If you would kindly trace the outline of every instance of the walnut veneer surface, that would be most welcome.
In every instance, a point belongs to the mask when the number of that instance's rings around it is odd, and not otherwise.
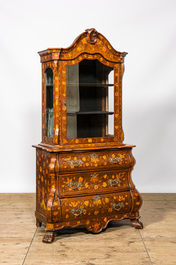
[[[55,232],[65,227],[75,227],[83,224],[90,231],[98,233],[107,227],[108,223],[112,220],[117,220],[130,219],[135,228],[142,228],[143,226],[139,219],[139,210],[142,204],[142,199],[131,179],[131,175],[135,162],[132,153],[133,145],[127,145],[123,144],[122,116],[122,78],[124,71],[124,58],[127,53],[123,52],[117,52],[103,35],[99,33],[94,29],[90,29],[80,35],[69,48],[65,49],[55,48],[39,52],[42,64],[42,142],[36,146],[36,169],[37,173],[36,206],[36,223],[38,227],[41,226],[42,222],[46,224],[46,233],[42,242],[50,243],[54,240]],[[101,137],[75,138],[67,139],[67,133],[68,128],[67,123],[68,116],[67,109],[67,76],[68,66],[78,64],[84,60],[99,60],[98,65],[103,65],[104,69],[114,69],[114,131],[113,135],[106,135],[107,128],[103,125],[95,134],[102,135]],[[53,72],[53,105],[54,116],[53,123],[53,138],[47,137],[46,128],[46,80],[45,73],[49,67]],[[102,92],[102,113],[106,113],[105,109],[107,93]],[[103,117],[102,122],[107,123],[107,118]],[[103,83],[99,86],[103,87]]]

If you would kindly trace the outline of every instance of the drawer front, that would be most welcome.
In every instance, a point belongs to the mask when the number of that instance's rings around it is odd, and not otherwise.
[[[62,221],[79,220],[83,219],[99,217],[104,216],[116,215],[120,214],[129,213],[131,209],[131,199],[130,192],[122,192],[120,193],[108,194],[91,196],[66,199],[62,199],[61,201],[62,215]]]
[[[80,152],[60,154],[59,157],[59,162],[60,172],[68,172],[86,170],[88,169],[103,168],[107,169],[109,167],[121,168],[125,167],[129,167],[129,166],[134,164],[134,159],[131,154],[131,150],[114,150],[116,151],[111,151],[97,152],[99,151],[91,152]]]
[[[123,170],[110,171],[98,172],[80,173],[76,174],[64,175],[59,176],[59,189],[60,195],[67,196],[72,194],[77,195],[83,193],[96,193],[112,191],[118,190],[129,189],[129,186],[128,177],[130,173],[128,169]]]

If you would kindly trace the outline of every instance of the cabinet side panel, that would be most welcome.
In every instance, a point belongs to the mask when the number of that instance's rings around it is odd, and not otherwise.
[[[46,208],[48,195],[50,191],[49,187],[50,187],[49,169],[50,157],[50,153],[37,149],[36,152],[36,211],[46,216]]]

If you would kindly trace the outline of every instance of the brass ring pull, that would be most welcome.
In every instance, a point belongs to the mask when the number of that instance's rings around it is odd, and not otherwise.
[[[82,183],[80,182],[74,182],[76,183],[71,182],[66,185],[74,190],[78,189],[79,187],[83,187]],[[75,186],[77,187],[74,187]]]
[[[120,182],[121,184],[121,180],[119,179],[110,179],[108,180],[108,184],[111,184],[109,185],[115,186],[119,184]]]
[[[86,211],[82,208],[77,208],[79,209],[74,208],[70,210],[70,213],[77,217],[81,215],[81,214],[85,212]]]
[[[69,163],[70,165],[76,167],[81,165],[82,163],[83,165],[83,161],[80,159],[76,160],[70,160]]]
[[[126,206],[125,205],[123,202],[119,202],[118,204],[114,203],[113,203],[111,207],[115,210],[118,211],[122,210],[120,209]]]
[[[122,159],[119,155],[119,157],[114,157],[116,158],[111,157],[109,158],[109,162],[114,163],[118,163],[122,161]]]

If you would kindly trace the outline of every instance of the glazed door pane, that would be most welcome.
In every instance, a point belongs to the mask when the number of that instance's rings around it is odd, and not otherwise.
[[[102,64],[97,60],[82,60],[79,64],[71,66],[67,66],[67,139],[83,138],[102,137],[114,136],[114,72],[113,68]]]
[[[52,138],[53,138],[53,73],[51,68],[48,68],[45,73],[45,98],[46,96],[45,103],[45,114],[46,118],[45,119],[46,127],[45,136]]]

